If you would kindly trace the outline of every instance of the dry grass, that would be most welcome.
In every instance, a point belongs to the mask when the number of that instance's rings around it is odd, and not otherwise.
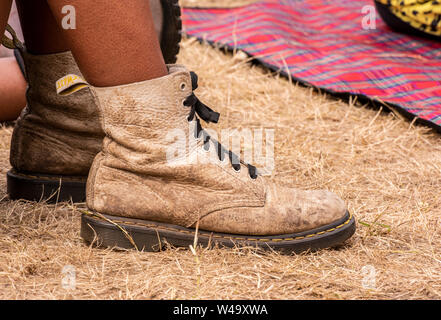
[[[0,202],[0,299],[67,299],[304,299],[439,299],[441,295],[441,200],[439,196],[441,181],[441,148],[439,135],[424,127],[416,127],[391,113],[337,100],[277,77],[259,67],[249,65],[238,56],[229,55],[191,40],[184,40],[180,61],[199,73],[200,80],[199,97],[222,114],[220,128],[274,128],[276,165],[273,179],[281,183],[302,188],[327,188],[342,196],[359,221],[356,235],[338,250],[326,250],[311,254],[287,256],[274,253],[261,254],[249,249],[197,249],[197,260],[190,250],[174,249],[159,253],[120,252],[90,248],[84,244],[79,236],[79,212],[64,203],[57,206],[9,201],[5,198]],[[0,132],[0,167],[4,176],[9,167],[8,158],[11,129],[3,128]],[[67,264],[76,268],[76,289],[68,290],[61,286],[62,270]],[[376,270],[375,289],[364,288],[365,266],[372,266]],[[0,180],[0,191],[5,197],[5,178]]]

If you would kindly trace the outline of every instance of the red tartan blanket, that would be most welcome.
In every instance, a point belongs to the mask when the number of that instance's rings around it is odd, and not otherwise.
[[[395,107],[407,115],[414,115],[427,124],[441,128],[441,43],[395,33],[387,27],[377,14],[374,30],[371,19],[373,0],[265,0],[247,6],[231,9],[203,9],[185,8],[183,13],[185,34],[207,41],[242,50],[273,70],[281,71],[285,76],[289,72],[293,79],[335,93],[344,93],[363,96]]]

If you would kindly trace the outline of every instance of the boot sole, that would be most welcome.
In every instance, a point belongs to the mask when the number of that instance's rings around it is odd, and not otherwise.
[[[47,175],[21,173],[11,169],[7,174],[7,192],[11,200],[18,200],[20,199],[32,201],[44,201],[48,203],[53,203],[71,201],[76,203],[85,202],[86,196],[86,186],[87,176],[69,176]]]
[[[98,247],[108,247],[126,249],[131,249],[135,248],[142,251],[156,252],[166,248],[167,244],[176,247],[187,247],[194,244],[196,230],[169,224],[136,219],[117,217],[89,212],[83,214],[81,220],[81,237],[88,243]],[[354,216],[348,212],[345,217],[334,223],[309,231],[283,235],[269,236],[250,236],[209,232],[201,230],[197,231],[197,244],[211,248],[216,246],[225,247],[255,247],[263,249],[276,250],[288,253],[298,253],[306,251],[314,251],[326,248],[334,247],[342,243],[353,235],[356,229]]]

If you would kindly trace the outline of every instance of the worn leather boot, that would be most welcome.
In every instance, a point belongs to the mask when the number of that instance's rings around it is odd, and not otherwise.
[[[70,52],[46,55],[31,55],[13,34],[13,30],[9,29],[13,36],[13,40],[4,39],[5,45],[16,49],[16,56],[28,83],[27,98],[27,105],[17,122],[12,136],[10,158],[12,169],[7,174],[7,191],[11,199],[44,200],[51,202],[72,200],[74,202],[85,202],[85,185],[90,167],[95,156],[101,149],[102,140],[104,136],[99,120],[95,101],[88,88],[67,97],[58,95],[55,89],[56,81],[69,74],[82,76]],[[165,61],[169,63],[175,63],[181,37],[180,7],[177,0],[150,0],[152,13],[155,19],[155,27],[158,33]]]
[[[135,248],[149,251],[158,250],[166,243],[176,246],[188,246],[193,243],[197,233],[198,243],[207,246],[218,244],[223,246],[248,245],[296,252],[334,246],[341,243],[352,235],[355,229],[354,218],[349,214],[343,201],[329,191],[306,191],[278,186],[259,175],[254,166],[241,162],[238,157],[210,137],[200,124],[200,119],[210,122],[217,122],[219,115],[199,101],[193,92],[197,87],[197,76],[181,66],[169,66],[169,75],[148,81],[115,87],[91,89],[97,98],[105,133],[103,148],[94,160],[87,183],[87,200],[88,212],[83,213],[81,235],[87,242],[110,247]],[[181,132],[187,142],[174,156],[170,156],[170,145],[177,142],[169,139],[172,132]]]
[[[75,202],[83,202],[85,197],[85,185],[90,166],[95,156],[100,150],[104,134],[101,128],[96,105],[89,89],[85,89],[69,96],[58,96],[55,87],[56,81],[67,74],[81,74],[70,52],[47,55],[33,55],[22,50],[21,55],[24,63],[28,85],[27,94],[27,105],[16,123],[11,140],[10,161],[12,168],[7,174],[7,189],[10,199],[15,199],[64,201],[71,199]]]

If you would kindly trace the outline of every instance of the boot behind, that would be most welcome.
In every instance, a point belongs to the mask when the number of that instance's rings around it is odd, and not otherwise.
[[[47,55],[33,55],[23,50],[20,53],[24,63],[24,69],[28,87],[26,95],[27,105],[18,119],[12,135],[10,158],[12,169],[7,175],[8,179],[8,193],[11,199],[18,199],[23,198],[31,200],[49,199],[55,201],[73,200],[75,202],[82,202],[86,199],[84,189],[90,167],[95,156],[100,150],[104,134],[101,128],[99,117],[94,98],[88,88],[69,96],[57,95],[55,84],[59,79],[67,74],[81,74],[70,52]]]

